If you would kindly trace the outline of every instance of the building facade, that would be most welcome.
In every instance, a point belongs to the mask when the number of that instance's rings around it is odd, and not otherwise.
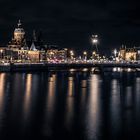
[[[26,34],[24,29],[20,20],[19,21],[16,28],[15,28],[12,39],[11,40],[8,44],[7,47],[3,48],[2,49],[2,53],[1,53],[4,59],[7,60],[20,62],[25,61],[30,61],[30,62],[34,61],[38,62],[39,61],[53,61],[51,60],[58,61],[63,61],[66,59],[67,55],[67,50],[57,47],[56,47],[49,45],[44,45],[42,40],[41,37],[41,32],[37,37],[35,30],[33,31],[33,35],[31,40],[26,40]]]
[[[134,61],[137,60],[138,56],[137,58],[138,54],[138,52],[136,48],[130,48],[122,47],[124,48],[120,48],[119,55],[120,56],[118,56],[120,60],[130,61]]]

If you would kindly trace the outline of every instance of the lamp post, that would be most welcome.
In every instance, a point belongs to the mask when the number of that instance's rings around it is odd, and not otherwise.
[[[73,60],[74,58],[74,51],[72,49],[70,52],[70,59]]]
[[[67,63],[68,61],[68,49],[66,48],[64,49],[65,53],[65,57],[64,55],[65,58],[64,58]]]
[[[87,59],[87,52],[85,50],[83,53],[84,60],[86,61]]]
[[[92,59],[95,59],[96,57],[96,51],[93,51],[92,54]]]
[[[97,54],[98,52],[98,35],[92,35],[92,42],[94,46],[95,44]]]
[[[117,51],[115,48],[113,52],[114,53],[115,59],[116,62]]]
[[[2,58],[3,50],[0,50],[1,56],[1,60]]]

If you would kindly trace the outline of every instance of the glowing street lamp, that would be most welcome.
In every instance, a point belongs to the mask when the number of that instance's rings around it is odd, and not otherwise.
[[[87,60],[87,52],[85,51],[84,50],[83,55],[85,60]]]
[[[1,58],[2,60],[2,56],[3,50],[0,50]]]
[[[74,53],[71,49],[70,54],[72,56],[74,56]]]
[[[113,52],[114,53],[115,59],[116,61],[117,51],[115,48]]]
[[[117,51],[118,50],[114,49],[114,55],[116,58]]]
[[[94,52],[93,50],[92,55],[95,56],[96,54],[95,50]]]
[[[70,54],[73,54],[73,50],[72,51],[71,49]]]
[[[95,45],[97,53],[98,53],[98,45],[97,47],[98,43],[98,35],[92,35],[92,41],[93,45]]]
[[[86,50],[85,52],[84,50],[83,55],[85,55],[86,57],[87,53]]]
[[[70,52],[70,58],[73,59],[74,57],[74,51],[72,49]]]

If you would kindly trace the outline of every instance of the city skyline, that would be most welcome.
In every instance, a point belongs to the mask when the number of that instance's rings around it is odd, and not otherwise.
[[[72,47],[76,49],[82,49],[86,48],[89,49],[92,45],[90,41],[90,36],[93,34],[98,34],[100,41],[100,46],[102,50],[106,50],[106,48],[119,48],[123,44],[133,47],[134,46],[139,46],[140,42],[139,41],[139,19],[137,3],[131,3],[127,1],[108,1],[110,2],[101,1],[95,2],[97,1],[69,1],[71,2],[57,1],[56,0],[50,1],[34,2],[32,0],[26,1],[19,3],[15,1],[11,3],[10,1],[1,1],[0,18],[1,16],[0,25],[0,34],[1,32],[0,44],[4,44],[11,39],[11,33],[15,26],[16,21],[20,18],[23,22],[25,30],[29,32],[28,37],[32,32],[33,29],[42,30],[44,38],[48,43],[53,44],[58,44],[59,46],[71,48]],[[8,2],[8,9],[3,8]]]
[[[0,0],[0,138],[3,140],[15,139],[22,140],[30,140],[34,139],[43,140],[105,140],[140,140],[140,134],[140,70],[140,26],[139,3],[135,1],[121,0],[37,0]]]

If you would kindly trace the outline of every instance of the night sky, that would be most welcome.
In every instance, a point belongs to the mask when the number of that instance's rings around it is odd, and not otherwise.
[[[139,46],[140,44],[140,23],[139,4],[134,1],[130,2],[123,0],[107,0],[109,1],[101,0],[66,0],[42,0],[38,1],[32,0],[26,0],[22,1],[18,0],[0,0],[0,45],[6,44],[11,38],[13,31],[16,25],[19,18],[23,22],[23,26],[26,32],[27,37],[30,37],[33,29],[43,32],[43,38],[47,44],[56,44],[63,47],[73,48],[79,50],[89,50],[92,45],[90,41],[90,36],[93,34],[98,34],[100,41],[100,50],[106,50],[115,48],[119,48],[122,44],[126,44],[128,47]]]

